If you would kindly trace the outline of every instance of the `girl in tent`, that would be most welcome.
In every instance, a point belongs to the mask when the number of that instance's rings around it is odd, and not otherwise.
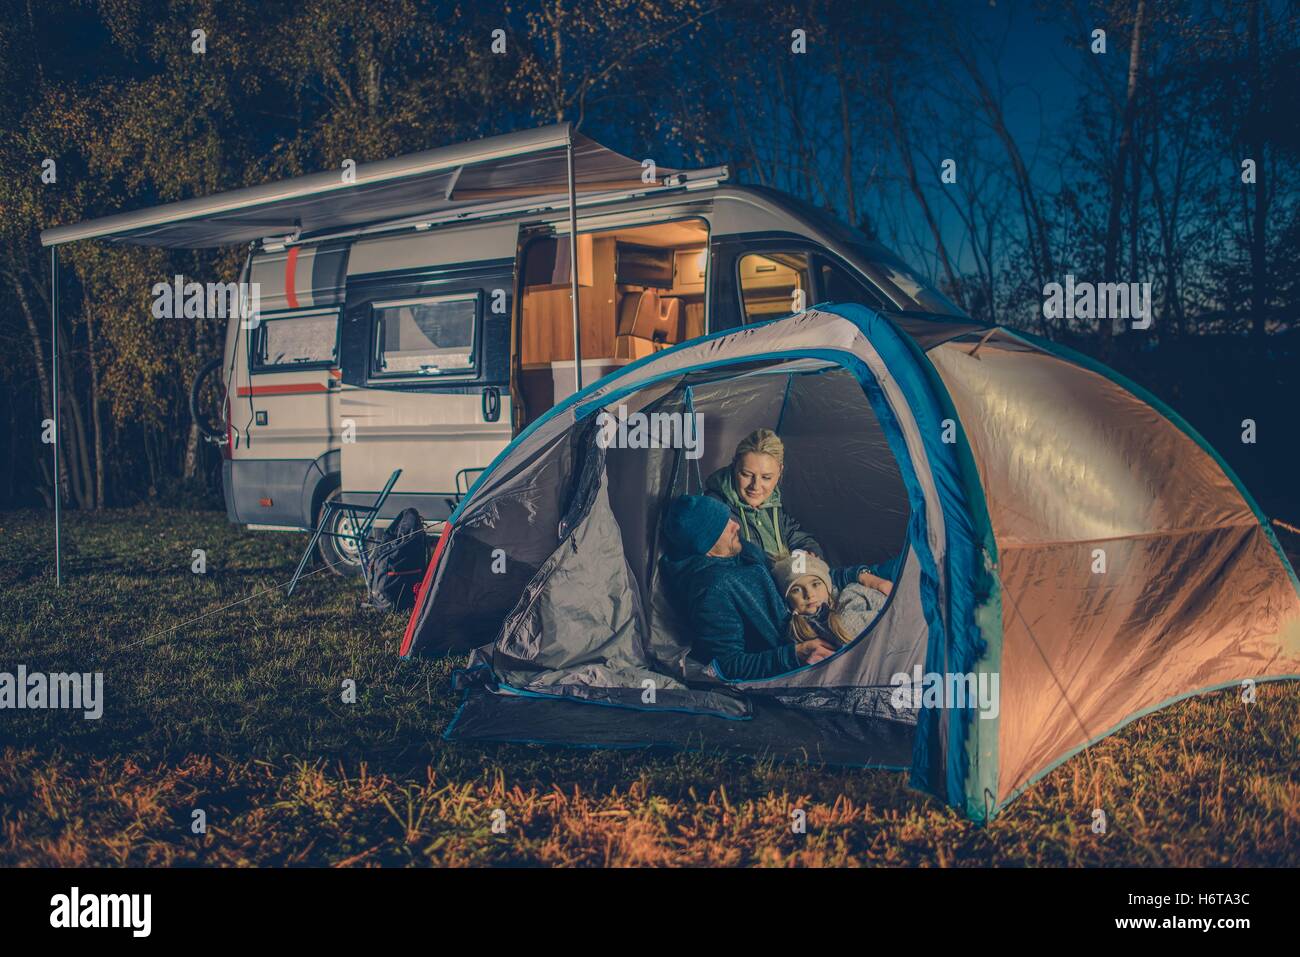
[[[740,525],[742,539],[758,545],[767,555],[769,564],[777,562],[800,550],[822,558],[825,550],[783,507],[780,480],[783,472],[785,448],[779,436],[771,429],[759,429],[746,436],[737,446],[731,464],[712,473],[705,483],[705,493],[724,502],[731,508]],[[887,595],[892,587],[891,582],[876,573],[890,574],[894,561],[876,566],[864,566],[858,581],[864,586],[878,589]]]
[[[774,564],[772,576],[790,611],[789,637],[795,644],[819,638],[838,648],[849,643],[862,634],[882,609],[886,601],[886,592],[845,575],[833,573],[827,564],[814,555],[799,550]]]

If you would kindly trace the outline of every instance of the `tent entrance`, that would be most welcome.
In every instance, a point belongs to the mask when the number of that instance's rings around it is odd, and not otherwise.
[[[927,634],[914,570],[906,560],[910,513],[906,486],[883,430],[854,374],[822,359],[765,361],[698,370],[609,401],[601,408],[615,415],[695,416],[699,432],[675,447],[600,447],[595,409],[549,452],[554,467],[569,472],[556,512],[559,535],[492,641],[475,650],[467,675],[470,694],[447,735],[458,738],[580,744],[711,746],[853,764],[902,767],[910,764],[915,715],[888,710],[891,675],[923,662]],[[660,520],[673,496],[698,491],[714,471],[728,467],[738,440],[760,426],[776,430],[786,445],[782,503],[818,541],[831,565],[879,563],[898,558],[902,571],[895,593],[867,634],[828,661],[761,682],[731,685],[690,655],[690,636],[658,573]]]

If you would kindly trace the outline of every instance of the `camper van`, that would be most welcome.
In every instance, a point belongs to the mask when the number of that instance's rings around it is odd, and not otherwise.
[[[372,505],[395,469],[402,471],[378,518],[380,526],[409,505],[434,524],[444,519],[509,441],[577,388],[655,352],[699,336],[780,317],[821,301],[856,302],[934,327],[964,314],[895,255],[834,218],[777,190],[729,184],[726,166],[686,172],[624,157],[561,124],[357,166],[353,177],[322,173],[46,231],[46,245],[97,237],[185,249],[247,242],[249,251],[241,281],[258,290],[256,316],[231,315],[219,369],[222,421],[202,426],[222,446],[224,495],[229,521],[255,529],[313,529],[326,501]],[[321,558],[340,572],[360,565],[345,510],[320,537]]]

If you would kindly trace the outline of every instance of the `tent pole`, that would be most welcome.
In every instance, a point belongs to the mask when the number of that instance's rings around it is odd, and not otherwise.
[[[59,443],[61,437],[59,431],[59,399],[58,376],[59,369],[58,340],[58,267],[57,246],[51,246],[51,279],[50,294],[51,306],[52,378],[54,429],[53,443],[54,457],[53,482],[55,520],[54,525],[56,570],[56,588],[61,586],[60,496]]]
[[[573,335],[575,358],[575,393],[582,390],[580,313],[579,306],[578,254],[576,203],[575,163],[572,130],[570,126],[566,147],[570,237],[570,261]]]

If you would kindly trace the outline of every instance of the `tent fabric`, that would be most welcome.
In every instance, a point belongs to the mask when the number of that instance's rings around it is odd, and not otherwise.
[[[567,142],[572,135],[576,187],[580,193],[644,187],[641,164],[571,130],[568,122],[357,165],[354,180],[344,181],[341,170],[328,171],[52,228],[41,232],[42,245],[49,246],[97,237],[121,243],[187,249],[215,247],[293,234],[305,238],[351,228],[463,212],[507,199],[567,195]],[[657,167],[658,183],[680,171]]]
[[[1214,458],[1150,405],[1106,377],[1048,353],[993,338],[972,353],[971,343],[947,342],[929,354],[955,401],[978,464],[999,548],[1003,619],[997,801],[1001,804],[1045,768],[1137,714],[1194,689],[1224,686],[1248,679],[1300,674],[1300,601],[1286,566],[1244,496]]]
[[[789,760],[840,766],[905,770],[910,764],[912,729],[906,725],[843,714],[795,710],[775,702],[755,701],[750,720],[724,720],[711,716],[664,710],[653,713],[585,705],[547,697],[496,695],[470,690],[444,734],[447,740],[486,743],[521,743],[576,747],[633,749],[664,749],[733,754],[760,759]]]
[[[402,656],[472,652],[465,702],[447,734],[459,740],[524,741],[573,745],[719,747],[872,766],[897,766],[899,751],[910,753],[911,782],[980,821],[987,820],[1050,767],[1139,714],[1201,689],[1300,674],[1300,588],[1248,494],[1188,426],[1117,378],[1003,330],[939,341],[927,352],[888,318],[858,305],[839,305],[693,340],[638,361],[582,390],[536,421],[496,458],[452,515],[403,640]],[[757,426],[776,427],[787,443],[786,501],[837,563],[872,560],[896,550],[899,571],[889,602],[864,634],[826,661],[760,681],[732,682],[689,655],[690,642],[656,571],[663,506],[727,461],[737,438]],[[707,426],[698,460],[677,449],[598,448],[595,414],[620,408],[650,412],[699,411]],[[997,680],[996,711],[926,702],[917,710],[896,708],[891,678],[914,670]],[[489,569],[493,554],[509,556],[499,575]],[[1094,572],[1098,547],[1105,550],[1106,572]]]
[[[579,493],[561,527],[571,522],[575,527],[540,568],[503,624],[496,643],[477,652],[487,662],[498,682],[512,692],[559,694],[590,701],[635,707],[645,704],[645,690],[653,689],[655,707],[739,717],[749,713],[743,699],[708,691],[693,691],[664,669],[657,670],[646,646],[646,617],[641,598],[623,554],[622,537],[610,507],[602,450],[592,448],[578,480]]]
[[[873,354],[862,326],[876,327],[877,336],[885,336],[887,320],[861,307],[841,307],[855,312],[856,324],[835,313],[811,311],[784,323],[771,323],[694,341],[630,366],[566,402],[537,421],[487,470],[451,519],[446,562],[430,568],[423,610],[413,617],[403,647],[404,655],[462,651],[485,636],[486,628],[469,635],[462,629],[431,626],[463,618],[465,606],[475,606],[484,626],[498,626],[504,613],[499,610],[519,592],[508,588],[466,592],[468,582],[488,585],[480,574],[464,566],[489,553],[502,537],[529,537],[522,522],[501,521],[502,509],[517,517],[546,515],[536,536],[554,544],[553,521],[560,508],[553,498],[572,476],[571,458],[564,458],[565,436],[577,433],[576,423],[600,409],[626,401],[635,407],[640,396],[668,382],[683,383],[687,377],[741,380],[726,396],[728,414],[718,417],[737,434],[717,439],[713,454],[729,456],[735,439],[757,424],[777,425],[780,405],[755,403],[759,418],[741,425],[735,424],[736,398],[747,391],[757,398],[764,393],[754,384],[761,380],[773,383],[768,395],[800,393],[781,378],[839,364],[857,378],[857,404],[865,409],[862,381],[876,382],[864,358]],[[932,548],[942,552],[943,516],[932,479],[925,478],[932,516],[905,523],[919,541],[908,541],[909,553],[930,556],[928,562],[903,563],[919,579],[929,578],[928,588],[900,579],[900,592],[874,626],[883,637],[893,627],[901,636],[907,629],[890,623],[911,621],[913,629],[943,628],[941,565],[932,558]],[[828,709],[866,709],[879,719],[880,686],[866,690],[853,685],[832,689],[814,685],[785,691],[776,683],[763,689],[765,699]],[[887,416],[895,435],[891,445],[905,450],[909,442],[923,456],[923,442],[912,432],[904,437],[896,424],[900,414],[914,421],[907,399],[894,388],[888,397],[882,389],[876,396],[882,410],[893,400],[900,410]],[[926,512],[926,493],[909,468],[909,498]],[[445,605],[436,598],[444,589],[438,572],[445,567],[453,583],[445,592],[453,598]],[[696,402],[708,404],[708,384],[701,382],[690,386]],[[890,724],[914,728],[915,715],[899,714]],[[916,640],[914,631],[906,651],[919,656],[926,642]],[[532,478],[540,472],[556,480],[540,488]],[[890,329],[893,349],[900,350],[902,337]],[[716,340],[726,338],[728,349],[724,355]],[[887,378],[887,371],[877,358],[872,360]]]

